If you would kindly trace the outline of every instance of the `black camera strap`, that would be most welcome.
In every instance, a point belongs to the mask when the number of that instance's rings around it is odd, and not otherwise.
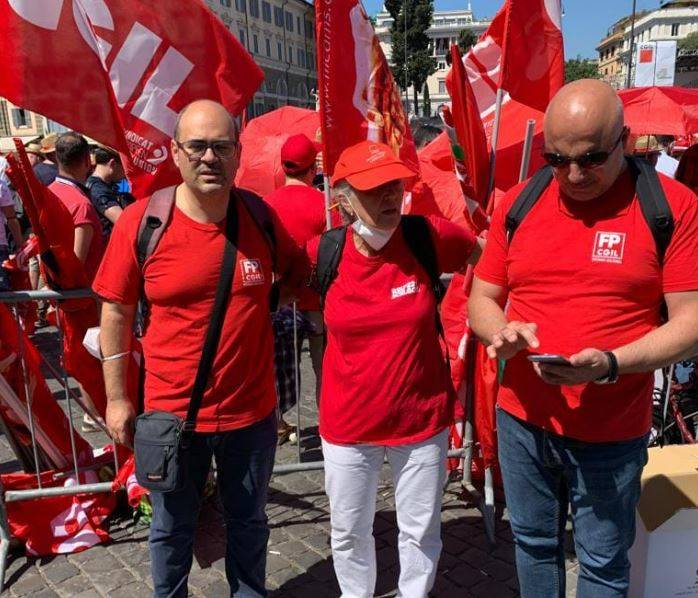
[[[237,209],[238,197],[236,193],[231,193],[228,205],[226,217],[225,246],[220,275],[211,316],[208,327],[185,421],[182,430],[182,444],[186,445],[194,430],[197,417],[205,391],[208,385],[209,377],[217,351],[228,300],[231,290],[237,257],[238,227],[238,216]]]

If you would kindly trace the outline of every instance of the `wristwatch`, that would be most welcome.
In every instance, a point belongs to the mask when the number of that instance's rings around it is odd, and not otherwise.
[[[595,384],[615,384],[618,380],[618,362],[616,357],[612,351],[602,351],[607,358],[609,363],[609,368],[607,374],[599,378],[594,381]]]

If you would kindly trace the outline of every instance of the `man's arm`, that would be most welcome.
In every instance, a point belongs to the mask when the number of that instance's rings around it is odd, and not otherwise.
[[[646,373],[698,354],[698,291],[665,294],[669,318],[667,322],[632,343],[613,349],[614,354],[618,362],[618,374]],[[571,385],[597,380],[608,373],[610,366],[608,358],[603,352],[603,347],[586,349],[568,358],[574,367],[563,367],[538,364],[533,366],[545,382],[553,384]]]
[[[74,236],[74,253],[83,265],[86,261],[92,239],[94,232],[92,225],[84,224],[80,224],[75,227]]]
[[[133,423],[136,415],[133,400],[128,396],[127,385],[127,373],[133,324],[135,316],[136,306],[105,302],[102,305],[100,329],[100,345],[103,358],[103,371],[107,398],[106,421],[107,427],[113,439],[117,442],[132,447]],[[108,359],[121,354],[126,354],[118,358]]]
[[[4,206],[2,210],[15,243],[18,248],[23,244],[23,238],[20,226],[16,214],[14,206]]]
[[[112,206],[103,211],[103,215],[113,224],[115,224],[122,213],[123,209],[119,206]]]
[[[514,321],[508,322],[503,310],[506,297],[506,290],[501,286],[484,281],[475,276],[468,303],[468,312],[470,325],[475,333],[487,347],[488,356],[493,359],[509,359],[525,347],[537,348],[539,344],[536,334],[537,330],[537,324]]]

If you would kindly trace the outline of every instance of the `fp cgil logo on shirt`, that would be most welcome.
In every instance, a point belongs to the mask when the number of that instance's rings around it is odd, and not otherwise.
[[[592,261],[597,262],[617,263],[618,264],[622,263],[626,237],[626,233],[597,231],[595,237],[594,245],[592,255]]]
[[[265,283],[265,279],[262,267],[261,261],[257,259],[244,259],[240,261],[240,265],[242,272],[242,280],[243,286],[261,285]]]

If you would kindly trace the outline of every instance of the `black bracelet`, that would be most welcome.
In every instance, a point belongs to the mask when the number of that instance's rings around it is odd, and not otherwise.
[[[606,379],[608,383],[615,383],[618,379],[618,362],[616,357],[612,351],[604,351],[604,353],[607,357],[609,361],[609,370],[607,374],[604,378]]]

